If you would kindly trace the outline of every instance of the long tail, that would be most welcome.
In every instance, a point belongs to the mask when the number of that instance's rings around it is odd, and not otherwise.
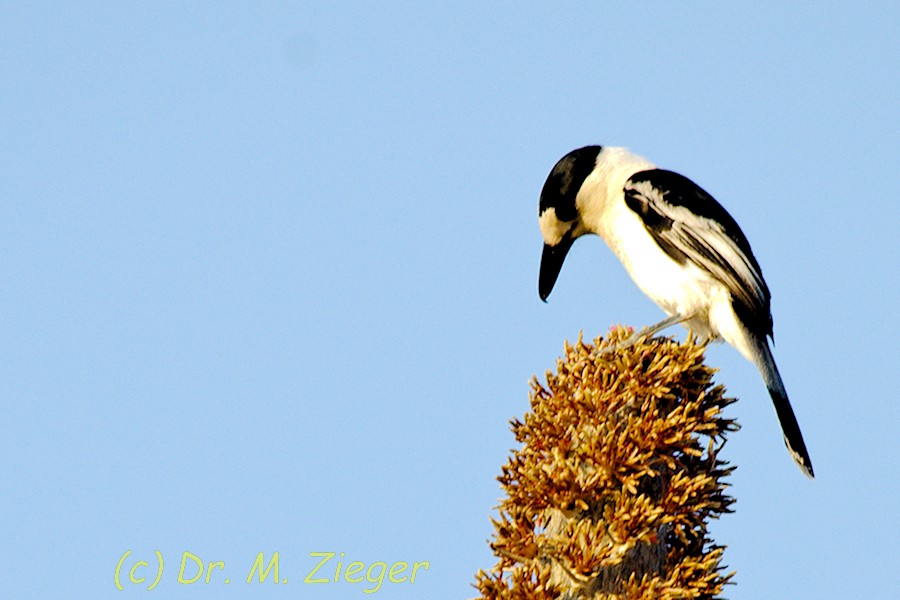
[[[764,380],[773,402],[775,410],[782,428],[786,447],[794,460],[807,477],[814,478],[813,468],[802,435],[800,428],[791,406],[785,389],[767,341],[764,337],[763,339],[757,341],[758,355],[757,366]]]

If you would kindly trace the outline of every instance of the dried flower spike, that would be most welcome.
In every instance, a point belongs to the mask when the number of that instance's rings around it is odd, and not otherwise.
[[[723,409],[734,400],[723,398],[723,388],[712,383],[713,370],[703,364],[703,348],[689,340],[682,345],[660,337],[600,355],[600,350],[629,336],[628,330],[620,326],[592,344],[565,344],[565,358],[558,360],[556,373],[548,373],[546,386],[532,380],[531,411],[511,426],[522,447],[513,453],[499,478],[506,495],[500,505],[491,546],[499,560],[490,573],[479,571],[475,584],[483,599],[634,599],[717,598],[733,574],[722,574],[722,548],[713,544],[706,531],[709,520],[731,510],[724,479],[734,469],[718,458],[728,432],[738,429],[735,422],[722,416]]]

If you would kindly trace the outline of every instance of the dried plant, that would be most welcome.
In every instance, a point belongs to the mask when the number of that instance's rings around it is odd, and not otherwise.
[[[713,370],[703,364],[703,346],[657,338],[602,353],[628,336],[626,328],[614,328],[607,339],[565,346],[565,359],[558,359],[556,375],[548,371],[546,388],[533,378],[530,412],[511,426],[522,448],[512,454],[499,479],[507,495],[500,503],[492,547],[499,560],[490,573],[478,571],[475,585],[485,599],[664,599],[717,597],[733,574],[723,575],[722,548],[713,544],[706,533],[709,520],[729,511],[732,500],[725,492],[724,478],[734,469],[716,457],[727,432],[737,430],[735,421],[722,417],[722,410],[734,400],[723,397],[724,388],[712,384]]]

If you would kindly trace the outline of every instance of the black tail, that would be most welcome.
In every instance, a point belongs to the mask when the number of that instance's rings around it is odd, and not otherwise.
[[[789,401],[781,378],[766,340],[764,339],[757,344],[760,351],[760,359],[757,365],[764,379],[772,400],[783,431],[785,444],[794,460],[807,477],[814,478],[813,468],[802,435],[800,428]]]

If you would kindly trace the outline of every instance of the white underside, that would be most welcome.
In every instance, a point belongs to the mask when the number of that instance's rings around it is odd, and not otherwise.
[[[684,325],[701,340],[711,340],[720,337],[733,346],[751,362],[756,362],[756,349],[752,348],[748,334],[738,320],[732,308],[731,298],[726,288],[704,271],[690,264],[682,265],[673,260],[659,247],[637,215],[626,206],[622,193],[626,180],[635,172],[654,167],[648,161],[619,149],[611,148],[612,156],[604,157],[605,148],[597,163],[608,160],[603,179],[607,185],[602,220],[591,221],[590,214],[584,214],[587,229],[601,236],[623,264],[638,287],[669,315],[677,314],[687,318]],[[589,187],[584,192],[592,193]]]
[[[743,341],[745,335],[731,307],[731,298],[725,287],[702,270],[690,264],[681,265],[665,254],[646,230],[636,215],[622,212],[614,226],[620,234],[613,240],[606,240],[639,288],[669,315],[691,316],[684,324],[701,339],[723,338],[747,355],[738,340]]]

